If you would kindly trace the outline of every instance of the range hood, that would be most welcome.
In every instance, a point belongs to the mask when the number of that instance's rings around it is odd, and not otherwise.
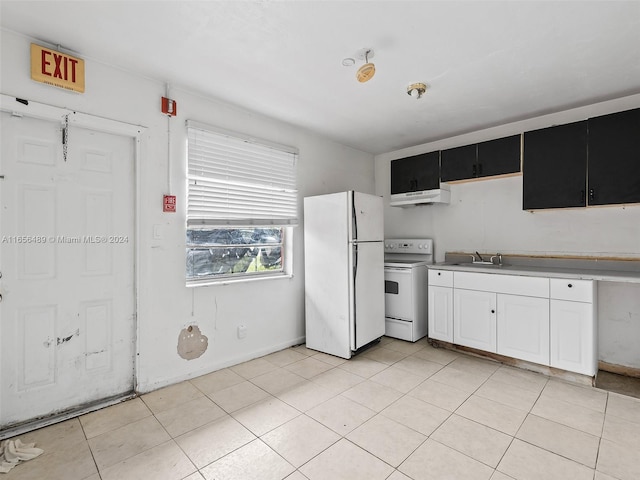
[[[436,189],[419,191],[404,192],[390,195],[390,206],[405,207],[423,204],[450,204],[450,187],[446,184],[440,184],[440,188]]]

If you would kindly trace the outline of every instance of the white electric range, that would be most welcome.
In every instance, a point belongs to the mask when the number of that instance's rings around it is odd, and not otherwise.
[[[428,265],[433,263],[433,239],[385,239],[384,256],[385,302],[385,335],[391,337],[414,342],[427,335]]]

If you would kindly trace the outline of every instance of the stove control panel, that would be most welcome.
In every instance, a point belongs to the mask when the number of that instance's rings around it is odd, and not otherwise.
[[[432,255],[433,243],[432,239],[384,239],[384,253],[394,253],[417,254]]]

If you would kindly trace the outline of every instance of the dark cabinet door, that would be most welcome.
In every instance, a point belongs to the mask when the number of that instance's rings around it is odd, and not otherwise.
[[[575,207],[586,206],[587,137],[587,121],[583,121],[527,132],[524,135],[523,184],[523,210],[550,208]]]
[[[453,148],[441,151],[441,170],[440,175],[443,182],[467,179],[473,178],[477,176],[477,144]]]
[[[588,196],[588,205],[597,205],[631,203],[640,203],[640,109],[636,109],[588,119],[588,183],[589,187]]]
[[[478,143],[477,148],[477,177],[483,177],[521,172],[521,135],[516,135],[489,141]]]
[[[391,161],[391,194],[397,194],[409,192],[437,189],[440,187],[439,164],[441,152],[437,151],[419,155]]]

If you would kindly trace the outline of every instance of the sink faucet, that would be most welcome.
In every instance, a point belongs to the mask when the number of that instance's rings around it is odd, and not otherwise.
[[[498,262],[497,265],[502,265],[502,255],[501,253],[497,253],[496,255],[490,257],[490,262],[493,263],[495,258],[498,258]]]

